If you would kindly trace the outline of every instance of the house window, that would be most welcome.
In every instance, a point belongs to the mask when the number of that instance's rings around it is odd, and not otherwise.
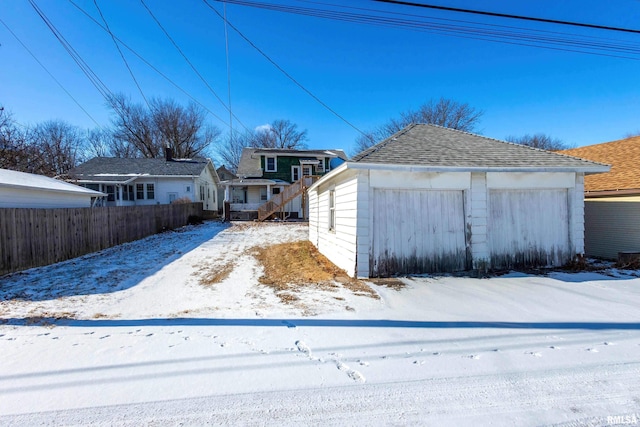
[[[292,166],[292,182],[298,181],[300,177],[300,166]]]
[[[140,200],[144,199],[144,184],[138,183],[136,185],[136,199],[139,200]]]
[[[303,166],[302,169],[303,176],[310,176],[312,175],[313,167],[309,165],[305,166]]]
[[[153,183],[150,183],[146,184],[146,198],[151,200],[155,198],[155,190],[154,185]]]
[[[276,188],[272,188],[272,194],[275,195],[280,193],[280,188],[278,187],[274,187]]]
[[[106,193],[108,194],[107,199],[107,201],[112,202],[116,200],[116,195],[115,186],[111,185],[107,185],[106,188]]]
[[[331,231],[335,231],[335,190],[330,190],[329,193],[329,230]]]
[[[200,186],[200,200],[203,201],[205,200],[205,188],[204,186]]]
[[[260,188],[260,200],[262,201],[266,201],[267,199],[267,189],[265,188]]]
[[[134,200],[134,192],[133,185],[124,185],[123,187],[122,185],[123,193],[123,200],[127,201],[131,201]]]
[[[277,170],[276,157],[265,157],[265,171],[268,172],[276,172]]]
[[[324,172],[324,159],[320,159],[319,163],[316,166],[316,172],[319,174]]]
[[[185,192],[190,193],[191,191],[191,187],[192,186],[188,185],[186,186],[185,187]]]

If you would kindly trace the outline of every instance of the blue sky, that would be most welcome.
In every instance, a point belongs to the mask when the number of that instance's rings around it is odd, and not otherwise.
[[[619,139],[630,133],[640,131],[640,53],[627,54],[635,60],[545,49],[446,36],[432,32],[343,22],[229,4],[227,8],[227,19],[300,83],[356,127],[366,131],[433,98],[448,97],[485,111],[478,128],[482,135],[502,139],[509,135],[543,132],[577,147]],[[109,125],[110,114],[102,97],[48,29],[27,0],[0,1],[0,18],[93,118],[85,114],[0,22],[0,102],[20,124],[30,124],[58,118],[85,129]],[[250,129],[278,119],[288,119],[309,132],[309,148],[341,148],[350,152],[358,132],[307,95],[229,27],[229,55],[231,74],[231,103],[234,114]],[[96,0],[113,33],[221,119],[209,115],[209,121],[227,133],[229,115],[167,39],[138,0]],[[201,1],[146,0],[146,4],[219,96],[228,100],[224,28],[222,20]],[[143,100],[109,36],[67,0],[33,0],[110,90],[127,94],[137,103]],[[597,1],[488,1],[434,0],[435,4],[639,29],[640,0]],[[373,10],[410,14],[421,17],[453,19],[557,32],[559,38],[590,36],[616,44],[627,43],[640,50],[640,34],[628,34],[435,11],[366,1],[263,1],[275,4],[327,9],[330,2]],[[127,49],[122,49],[146,97],[174,98],[183,104],[190,98],[153,71]],[[76,4],[100,21],[94,0],[74,0]],[[210,0],[210,4],[222,12],[222,3]]]

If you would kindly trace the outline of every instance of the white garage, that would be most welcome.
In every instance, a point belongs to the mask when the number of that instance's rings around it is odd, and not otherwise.
[[[605,165],[431,125],[411,125],[386,140],[359,154],[315,183],[309,190],[309,238],[326,257],[351,275],[359,277],[384,277],[396,275],[563,265],[584,252],[584,206],[582,197],[584,174],[608,171]]]

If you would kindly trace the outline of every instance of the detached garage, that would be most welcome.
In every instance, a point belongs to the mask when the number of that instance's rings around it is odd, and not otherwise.
[[[383,277],[395,275],[562,265],[584,251],[584,221],[583,182],[585,174],[609,171],[609,166],[432,125],[411,125],[384,141],[359,154],[324,177],[309,188],[309,238],[326,257],[351,275],[359,277]]]

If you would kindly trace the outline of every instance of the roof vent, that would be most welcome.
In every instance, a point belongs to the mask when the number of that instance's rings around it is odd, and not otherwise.
[[[166,148],[165,146],[165,157],[167,162],[172,161],[173,161],[173,150],[172,148],[167,146]]]

